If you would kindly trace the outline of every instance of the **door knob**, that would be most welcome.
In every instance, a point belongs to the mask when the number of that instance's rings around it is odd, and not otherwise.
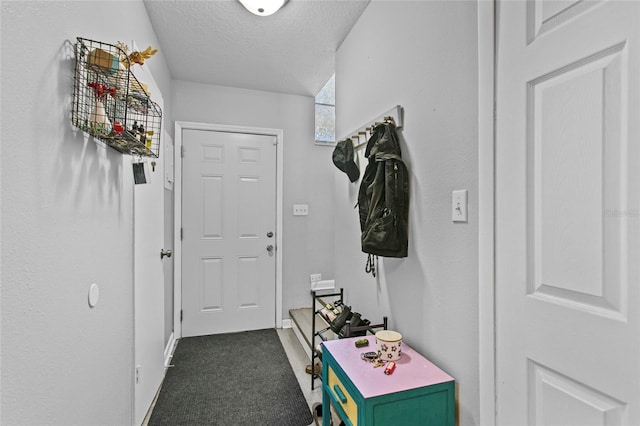
[[[269,253],[272,253],[274,249],[274,246],[270,244],[269,243],[266,248]]]
[[[166,255],[166,257],[170,257],[172,256],[172,252],[171,250],[167,250],[161,249],[160,255],[162,260]]]

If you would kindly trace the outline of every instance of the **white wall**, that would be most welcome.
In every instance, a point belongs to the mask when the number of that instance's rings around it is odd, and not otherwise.
[[[2,104],[1,154],[2,250],[1,423],[9,425],[126,425],[133,421],[133,225],[132,208],[133,186],[130,159],[86,136],[71,125],[70,119],[74,58],[73,44],[78,36],[112,43],[135,40],[139,46],[158,45],[141,1],[3,2],[1,6]],[[166,106],[170,104],[170,78],[163,56],[161,51],[146,63],[163,93]],[[97,283],[100,288],[99,304],[93,309],[88,306],[87,298],[90,283]]]
[[[410,171],[410,219],[409,256],[404,259],[379,259],[380,273],[377,280],[364,272],[366,255],[361,253],[358,214],[354,208],[358,185],[349,183],[346,179],[335,179],[335,266],[337,283],[345,287],[347,304],[376,323],[385,314],[389,316],[391,327],[401,332],[406,341],[454,377],[458,385],[459,425],[479,424],[478,331],[478,225],[477,202],[478,125],[477,6],[475,1],[372,1],[339,49],[336,60],[336,106],[339,137],[398,104],[404,106],[405,118],[402,140],[403,157]],[[469,222],[461,224],[451,223],[451,190],[469,189]]]
[[[175,120],[283,129],[284,137],[283,245],[279,253],[283,259],[283,318],[289,318],[289,309],[311,305],[309,274],[318,272],[327,278],[332,278],[333,268],[333,212],[332,147],[314,145],[314,101],[312,97],[288,95],[236,88],[207,85],[174,80],[173,106]],[[309,216],[292,216],[292,204],[309,204]]]

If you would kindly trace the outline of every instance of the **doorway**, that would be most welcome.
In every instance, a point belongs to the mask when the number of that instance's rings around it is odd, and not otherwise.
[[[640,105],[638,82],[640,32],[637,27],[640,5],[635,2],[613,1],[520,2],[496,1],[497,63],[485,65],[495,73],[495,97],[486,94],[479,111],[494,111],[485,99],[495,100],[497,109],[495,139],[492,126],[481,127],[480,172],[481,208],[480,255],[480,270],[481,360],[481,393],[496,397],[494,402],[482,397],[481,424],[594,425],[638,424],[640,420],[640,338],[640,321],[634,301],[638,299],[640,272],[634,261],[640,251],[638,211],[639,170],[635,160],[640,152],[638,124],[628,118],[637,116]]]
[[[283,130],[191,122],[176,122],[175,139],[175,233],[176,237],[174,275],[175,284],[174,297],[175,304],[174,327],[178,337],[234,331],[254,328],[263,321],[253,318],[267,303],[271,303],[272,312],[270,326],[282,327],[282,257],[278,251],[282,241],[282,162]],[[227,144],[233,147],[232,154],[227,154],[225,161],[230,159],[229,155],[248,163],[253,163],[264,155],[269,158],[268,152],[260,153],[257,148],[266,144],[275,149],[271,162],[273,167],[268,173],[273,173],[275,182],[275,195],[272,208],[274,220],[249,232],[245,228],[239,242],[254,244],[250,251],[245,247],[242,255],[236,252],[233,263],[224,268],[221,255],[196,256],[200,261],[197,266],[189,265],[187,257],[194,258],[183,230],[186,221],[194,222],[185,211],[184,199],[189,199],[184,188],[188,178],[183,155],[194,140],[198,146],[198,155],[208,155],[213,160],[208,163],[221,165],[221,147]],[[259,188],[254,174],[245,171],[236,176],[242,176],[240,191],[245,191],[249,201],[258,196]],[[201,189],[206,187],[209,192],[220,196],[224,193],[220,170],[208,173],[208,178],[198,184]],[[252,216],[264,216],[259,208],[231,208],[228,212],[219,214],[232,215],[235,222],[247,220]],[[214,323],[213,327],[198,325],[198,320],[184,328],[185,308],[198,313],[192,319],[199,317],[206,323]],[[241,276],[244,282],[248,281],[257,285],[225,288],[223,277],[230,270],[234,271],[228,277],[227,284]],[[274,285],[270,287],[270,294],[264,298],[264,290],[255,286],[266,281],[260,275],[267,273],[269,280],[272,276],[270,263],[272,262]],[[209,236],[205,238],[196,237],[198,241],[220,246],[224,246],[213,228],[209,228]],[[222,296],[232,301],[234,314],[225,308]],[[236,204],[239,186],[236,182],[230,199]],[[205,275],[212,285],[204,286],[202,279]],[[213,202],[208,205],[220,207],[222,203]],[[240,315],[241,320],[230,319],[233,315]],[[189,294],[195,291],[199,296],[192,298]],[[264,260],[267,266],[260,266],[260,260]],[[223,328],[225,323],[233,328]],[[244,268],[237,268],[239,262]],[[207,222],[209,227],[215,222]],[[186,279],[194,281],[186,284]],[[231,291],[235,296],[228,296]]]

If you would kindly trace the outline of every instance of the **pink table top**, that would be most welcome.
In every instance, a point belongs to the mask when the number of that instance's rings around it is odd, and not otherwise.
[[[402,356],[396,363],[396,368],[392,375],[384,375],[384,367],[374,368],[373,363],[361,360],[361,353],[376,350],[376,340],[374,335],[369,336],[340,339],[323,342],[323,351],[328,351],[334,358],[360,392],[364,398],[369,398],[402,391],[453,381],[454,379],[407,345],[406,343],[402,342]],[[369,341],[369,347],[355,348],[355,341],[366,337]]]

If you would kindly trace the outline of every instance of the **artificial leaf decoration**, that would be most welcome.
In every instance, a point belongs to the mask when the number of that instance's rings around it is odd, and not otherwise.
[[[134,51],[129,55],[129,59],[132,63],[136,63],[142,66],[147,58],[148,59],[155,54],[159,50],[155,49],[152,49],[152,47],[150,44],[144,51],[140,52]]]
[[[141,51],[134,51],[129,54],[129,47],[125,43],[118,41],[116,45],[121,51],[120,57],[120,61],[129,69],[130,65],[135,63],[142,66],[145,60],[157,53],[158,49],[153,49],[150,44],[145,50]]]

